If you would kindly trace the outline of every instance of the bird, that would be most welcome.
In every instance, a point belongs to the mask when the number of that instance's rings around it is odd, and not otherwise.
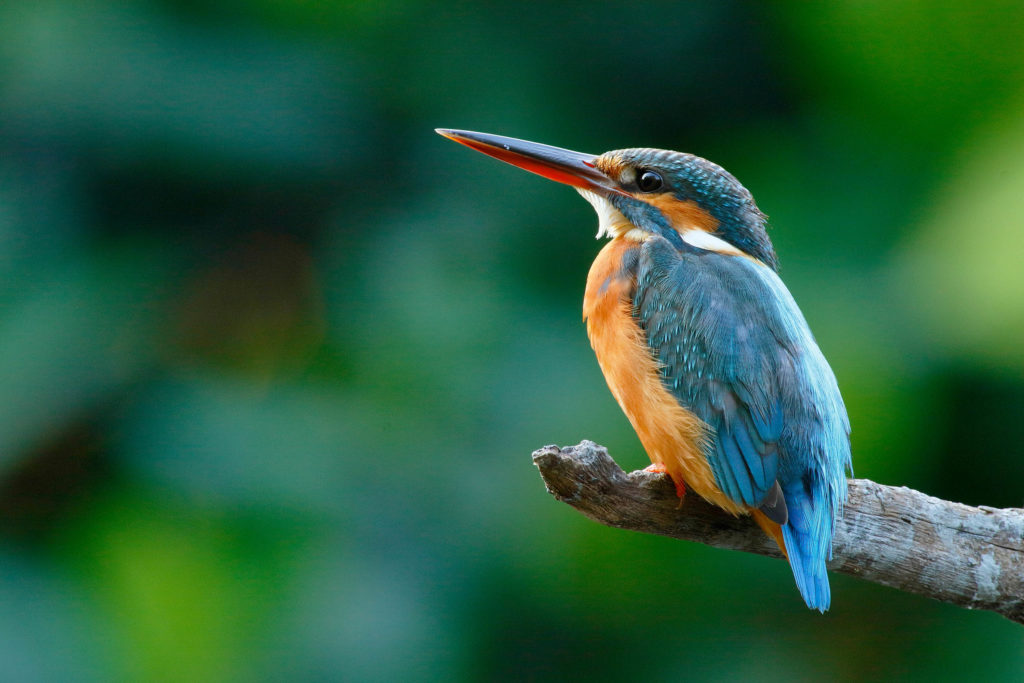
[[[750,515],[778,545],[789,563],[800,594],[808,607],[824,613],[832,602],[826,564],[831,559],[834,531],[846,500],[848,471],[852,474],[850,424],[837,381],[789,290],[778,276],[778,258],[767,232],[767,220],[746,188],[721,166],[693,154],[650,148],[621,149],[594,155],[504,136],[454,129],[435,129],[440,135],[497,159],[576,189],[598,214],[598,239],[608,238],[589,270],[584,295],[583,314],[590,342],[609,387],[652,461],[651,470],[668,473],[681,499],[688,489],[732,515]]]

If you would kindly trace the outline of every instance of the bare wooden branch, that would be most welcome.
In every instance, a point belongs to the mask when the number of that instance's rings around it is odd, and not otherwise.
[[[1024,509],[1001,509],[968,506],[931,497],[906,487],[891,487],[861,479],[849,480],[849,501],[834,538],[834,558],[829,564],[829,569],[967,608],[992,610],[1018,623],[1024,623]],[[642,471],[624,473],[601,446],[585,440],[578,445],[561,449],[550,445],[534,452],[533,458],[550,493],[601,524],[782,558],[778,548],[748,517],[733,517],[691,493],[680,504],[669,476]]]

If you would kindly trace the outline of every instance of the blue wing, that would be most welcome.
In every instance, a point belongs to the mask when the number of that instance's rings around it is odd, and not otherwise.
[[[824,564],[830,553],[835,518],[846,496],[845,473],[850,464],[849,425],[835,379],[789,292],[770,268],[744,257],[696,249],[681,251],[657,236],[644,243],[638,265],[634,312],[662,369],[663,381],[675,397],[711,427],[715,433],[707,456],[719,488],[734,501],[762,509],[768,517],[781,524],[798,586],[811,607],[828,607],[828,587]]]
[[[672,394],[714,430],[713,451],[707,454],[719,487],[734,501],[757,508],[775,486],[779,468],[779,442],[783,429],[783,396],[793,374],[788,336],[766,313],[772,306],[764,300],[768,293],[746,272],[745,259],[713,253],[680,253],[663,240],[650,240],[641,255],[634,306],[648,343],[662,366],[663,379]]]

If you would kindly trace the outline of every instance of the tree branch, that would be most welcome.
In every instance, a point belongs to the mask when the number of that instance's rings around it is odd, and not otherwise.
[[[906,487],[891,487],[860,479],[849,480],[849,500],[834,537],[834,557],[828,569],[971,609],[993,610],[1018,623],[1024,623],[1024,509],[1003,509],[972,507],[931,497]],[[782,558],[778,547],[747,517],[734,517],[691,493],[686,496],[681,507],[669,476],[639,470],[626,474],[609,456],[606,448],[585,440],[578,445],[562,449],[550,445],[534,452],[533,458],[550,493],[596,521],[609,526],[699,542],[718,547]]]

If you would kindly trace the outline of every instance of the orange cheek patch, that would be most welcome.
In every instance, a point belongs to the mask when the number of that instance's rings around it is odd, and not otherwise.
[[[655,195],[634,195],[638,199],[650,204],[659,210],[676,230],[680,232],[697,229],[707,232],[713,232],[718,229],[719,222],[706,211],[690,200],[680,200],[671,193],[664,193]]]

